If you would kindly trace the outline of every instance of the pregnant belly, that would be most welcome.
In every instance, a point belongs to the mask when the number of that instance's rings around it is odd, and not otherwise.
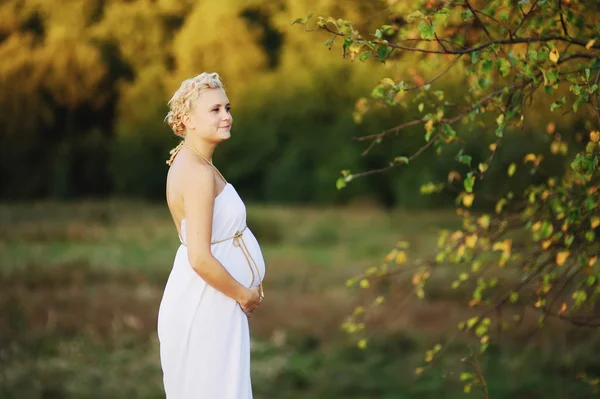
[[[239,282],[247,287],[258,286],[260,281],[264,280],[265,270],[265,262],[258,242],[252,232],[248,228],[243,233],[242,240],[238,241],[240,246],[234,245],[234,240],[229,240],[223,243],[217,244],[218,247],[214,248],[215,255],[232,276]]]

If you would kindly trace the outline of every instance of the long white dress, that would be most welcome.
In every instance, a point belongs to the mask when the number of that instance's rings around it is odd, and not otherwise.
[[[209,285],[193,270],[189,263],[186,244],[186,226],[184,218],[181,225],[181,244],[176,254],[172,270],[169,276],[159,308],[157,329],[160,346],[160,357],[163,374],[163,381],[167,399],[252,399],[250,369],[250,342],[248,318],[236,301],[226,296]],[[248,287],[257,286],[265,274],[265,262],[256,238],[246,226],[246,207],[232,185],[228,183],[215,199],[212,228],[212,242],[222,241],[211,245],[212,253],[236,280]],[[247,258],[244,254],[244,245],[256,264],[259,276],[254,268],[254,277]],[[231,238],[240,231],[241,239]]]

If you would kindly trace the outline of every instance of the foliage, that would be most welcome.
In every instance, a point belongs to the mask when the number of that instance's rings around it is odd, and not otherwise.
[[[359,157],[361,143],[354,140],[369,131],[381,131],[399,116],[397,109],[382,107],[365,99],[352,107],[355,99],[370,90],[371,81],[395,72],[391,63],[351,65],[338,57],[324,56],[331,44],[317,52],[309,45],[313,38],[289,26],[294,16],[313,10],[353,20],[357,29],[374,32],[386,12],[386,3],[354,0],[342,7],[333,0],[307,1],[278,0],[274,2],[230,0],[216,4],[186,0],[159,0],[62,1],[60,7],[40,0],[13,0],[2,2],[0,28],[0,103],[5,111],[0,116],[0,196],[4,199],[124,195],[163,199],[165,166],[161,161],[178,141],[163,121],[168,99],[181,80],[206,68],[221,73],[234,108],[234,136],[215,155],[216,162],[248,199],[273,202],[348,203],[362,198],[391,206],[431,207],[453,203],[451,194],[425,197],[410,188],[419,182],[443,179],[455,158],[449,150],[437,157],[426,152],[412,162],[410,173],[399,170],[395,176],[383,174],[350,186],[343,193],[336,191],[335,178],[340,169],[361,170],[382,164],[399,152],[417,151],[423,141],[419,126],[413,125],[403,135],[403,142],[371,148],[369,157]],[[494,191],[498,180],[511,187],[523,184],[519,175],[509,178],[491,165],[486,181],[478,182],[478,195]],[[463,84],[460,74],[443,82],[446,101],[461,102],[456,86]],[[533,138],[527,142],[527,151],[551,157],[544,139]],[[466,151],[474,160],[486,156],[488,146],[470,141]],[[506,133],[504,148],[526,149],[519,137]],[[417,107],[403,107],[402,118],[422,117]],[[563,167],[555,162],[542,171],[540,176],[551,175]],[[571,128],[573,122],[566,118],[557,122],[557,130]],[[499,161],[511,163],[517,155],[496,154]],[[488,133],[481,129],[473,134],[484,136]],[[541,117],[534,112],[529,119]]]
[[[418,1],[416,5],[390,0],[388,21],[373,32],[360,31],[351,21],[335,17],[300,18],[293,22],[332,36],[329,47],[338,42],[345,60],[400,65],[412,59],[419,67],[408,71],[411,77],[383,77],[373,89],[370,98],[357,102],[358,121],[370,108],[383,107],[417,109],[418,117],[401,121],[395,126],[359,139],[370,144],[362,155],[367,155],[378,146],[404,140],[397,134],[408,127],[421,126],[425,144],[413,153],[399,152],[383,165],[363,172],[344,170],[336,183],[339,189],[362,177],[410,166],[418,157],[433,150],[438,156],[452,150],[456,162],[447,171],[447,179],[427,183],[419,188],[422,194],[455,193],[457,213],[463,217],[461,229],[440,231],[437,254],[431,259],[409,260],[408,243],[401,242],[380,263],[347,283],[367,289],[375,284],[383,290],[393,280],[409,274],[417,297],[425,298],[427,283],[442,265],[453,265],[456,277],[450,284],[455,291],[465,287],[472,292],[467,304],[477,313],[458,325],[458,330],[478,342],[473,359],[523,316],[525,310],[537,311],[541,327],[547,318],[557,318],[579,326],[599,328],[600,270],[598,236],[600,232],[600,176],[598,169],[600,154],[600,43],[598,19],[600,7],[596,1],[581,2],[532,0],[515,1],[437,0]],[[496,165],[508,133],[523,129],[529,123],[537,135],[550,137],[549,151],[569,167],[548,175],[550,166],[541,153],[528,153],[518,162]],[[482,192],[479,188],[493,167],[503,169],[509,179],[519,178],[526,183],[517,189]],[[370,310],[385,301],[378,295],[370,306],[358,308],[342,326],[346,331],[364,333]],[[466,392],[478,386],[488,398],[488,390],[479,365],[472,360],[473,370],[460,376]],[[445,78],[460,75],[465,90],[450,100],[443,88]],[[447,345],[437,344],[426,354],[424,367],[416,369],[418,375],[437,361],[446,350]],[[486,139],[489,153],[481,159],[468,151],[469,147]],[[547,106],[552,115],[549,119],[528,121],[529,114]],[[554,122],[570,118],[579,128],[559,132]],[[367,348],[366,338],[359,339],[358,347]],[[483,130],[494,134],[477,134]]]

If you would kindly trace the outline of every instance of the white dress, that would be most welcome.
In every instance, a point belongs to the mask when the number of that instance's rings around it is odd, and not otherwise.
[[[250,342],[248,318],[237,302],[208,285],[190,266],[185,239],[186,235],[185,218],[181,225],[181,245],[176,254],[172,270],[169,276],[159,308],[157,329],[160,346],[160,357],[163,374],[163,381],[167,399],[252,399],[250,368]],[[236,280],[248,287],[258,285],[265,275],[265,264],[258,242],[246,225],[246,207],[233,186],[228,183],[215,199],[212,228],[212,253]],[[255,262],[259,277],[254,269],[254,280],[244,247]],[[241,238],[232,238],[239,231]]]

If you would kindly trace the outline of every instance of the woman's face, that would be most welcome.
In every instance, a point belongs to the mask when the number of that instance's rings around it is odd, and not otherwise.
[[[215,142],[219,142],[230,138],[230,130],[232,125],[233,119],[230,113],[230,104],[228,98],[223,89],[204,89],[193,103],[192,108],[184,120],[187,130],[187,134],[192,133],[208,141]]]

